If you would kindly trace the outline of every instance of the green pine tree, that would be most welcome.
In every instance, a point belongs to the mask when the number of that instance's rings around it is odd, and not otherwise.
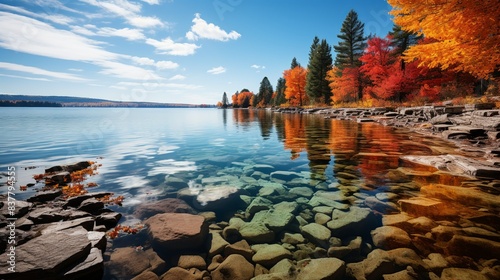
[[[228,98],[226,92],[223,93],[222,102],[222,108],[226,108],[230,105],[229,104]]]
[[[388,34],[393,38],[391,43],[394,48],[393,55],[397,57],[402,56],[404,51],[406,51],[409,47],[418,43],[418,42],[423,36],[413,33],[402,30],[400,26],[394,24],[392,31]],[[401,70],[405,71],[405,62],[401,58],[400,63]]]
[[[340,34],[337,36],[340,40],[338,45],[333,47],[337,54],[335,60],[335,65],[339,70],[343,70],[346,67],[354,67],[362,65],[359,59],[361,57],[366,46],[366,39],[364,36],[364,24],[358,20],[358,14],[353,10],[351,10],[346,17],[341,27]]]
[[[294,69],[296,67],[301,65],[297,62],[297,61],[295,57],[292,59],[292,60],[290,69]]]
[[[286,101],[285,94],[284,94],[286,87],[285,79],[281,77],[280,77],[277,82],[276,91],[276,96],[275,96],[273,104],[276,106],[278,106],[285,103]]]
[[[259,92],[258,93],[255,99],[255,105],[261,105],[264,107],[270,104],[271,99],[273,94],[273,88],[269,81],[267,77],[264,77],[260,84]]]
[[[331,54],[331,48],[324,39],[319,43],[318,37],[315,37],[311,46],[309,58],[308,70],[306,84],[306,93],[314,103],[319,103],[330,104],[331,100],[331,90],[329,86],[329,81],[326,80],[327,72],[332,69],[332,64],[333,60]]]

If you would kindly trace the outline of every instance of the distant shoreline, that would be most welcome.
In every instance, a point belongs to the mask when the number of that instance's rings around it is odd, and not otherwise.
[[[203,104],[168,103],[146,102],[120,101],[105,100],[103,99],[88,98],[65,96],[40,96],[18,95],[14,95],[0,94],[0,107],[90,107],[113,108],[213,108],[217,105]]]

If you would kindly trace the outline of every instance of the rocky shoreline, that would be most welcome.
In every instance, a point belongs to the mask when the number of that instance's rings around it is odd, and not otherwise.
[[[272,111],[284,113],[315,114],[321,115],[326,118],[355,121],[359,123],[368,122],[377,122],[389,126],[408,128],[416,132],[449,140],[466,151],[474,151],[494,164],[500,165],[500,109],[495,107],[495,103],[482,103],[466,105],[443,105],[437,106],[433,105],[414,107],[386,108],[388,107],[366,108],[314,108],[310,109],[294,108],[273,108]]]
[[[475,159],[456,155],[422,156],[403,156],[399,158],[406,166],[387,171],[383,176],[389,179],[383,191],[370,190],[357,175],[355,166],[350,159],[339,159],[334,170],[339,180],[327,184],[311,179],[308,174],[276,169],[273,165],[234,161],[231,168],[220,170],[217,176],[203,178],[190,182],[181,176],[166,176],[163,187],[173,191],[172,197],[138,206],[131,215],[144,222],[145,227],[133,235],[121,235],[112,241],[109,237],[122,215],[108,209],[100,199],[110,193],[89,193],[66,199],[60,191],[41,192],[27,201],[17,201],[15,214],[16,258],[16,273],[8,273],[9,263],[0,263],[0,278],[5,279],[195,279],[199,280],[240,279],[309,279],[386,279],[500,279],[500,203],[498,199],[500,180],[497,154],[500,128],[500,110],[481,107],[473,109],[425,107],[392,110],[387,108],[363,109],[279,109],[278,112],[318,114],[325,118],[348,119],[360,122],[376,121],[387,125],[411,127],[420,132],[459,142],[465,151],[477,150]],[[0,241],[5,251],[0,258],[9,260],[9,223],[0,223],[4,233]],[[378,153],[354,155],[383,161],[392,156]],[[1,208],[3,217],[9,217],[7,204],[3,203]]]

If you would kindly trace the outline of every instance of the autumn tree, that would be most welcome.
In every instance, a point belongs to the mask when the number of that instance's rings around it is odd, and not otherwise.
[[[239,91],[236,91],[235,94],[234,93],[231,97],[232,101],[232,104],[233,108],[238,108],[239,106],[238,99]]]
[[[254,101],[254,96],[253,92],[252,92],[247,89],[242,89],[238,95],[237,96],[237,101],[238,107],[243,108],[247,108],[251,106]]]
[[[393,9],[390,13],[394,16],[394,20],[403,30],[423,34],[426,38],[435,39],[425,44],[414,45],[404,52],[406,61],[409,62],[418,59],[420,66],[426,66],[432,68],[449,69],[455,71],[461,71],[470,73],[479,78],[486,78],[494,72],[498,73],[500,62],[500,2],[496,0],[471,0],[467,1],[457,0],[435,0],[430,3],[426,1],[400,0],[387,0]]]
[[[318,37],[315,37],[311,46],[309,56],[309,60],[306,84],[306,92],[310,100],[314,100],[317,103],[330,104],[331,98],[331,90],[329,86],[329,83],[326,79],[327,72],[332,69],[332,64],[333,62],[331,54],[331,48],[324,39],[320,42]]]
[[[306,80],[307,70],[300,66],[296,66],[295,68],[286,70],[284,72],[285,85],[286,85],[285,93],[285,97],[288,101],[290,105],[297,106],[303,106],[308,100],[307,96],[305,93]]]
[[[273,88],[267,77],[264,77],[260,84],[259,91],[255,98],[256,106],[259,107],[265,107],[270,104],[271,99],[273,95]]]
[[[332,69],[328,71],[326,79],[329,81],[329,85],[331,89],[332,95],[332,101],[336,103],[343,102],[352,102],[358,100],[358,95],[360,87],[360,74],[359,67],[348,67],[341,70],[334,66]]]
[[[374,37],[368,40],[368,45],[364,52],[364,55],[359,59],[364,64],[360,67],[360,71],[368,77],[371,83],[370,85],[365,87],[365,93],[377,98],[388,99],[394,96],[398,90],[399,83],[395,83],[395,81],[389,81],[390,74],[396,70],[400,71],[400,69],[394,69],[394,60],[392,55],[391,38],[386,38]]]
[[[336,36],[340,39],[338,45],[334,46],[334,50],[336,51],[335,65],[340,71],[347,67],[361,66],[359,59],[362,55],[365,47],[364,24],[358,20],[358,14],[353,10],[351,10],[346,17],[341,27],[340,34]]]

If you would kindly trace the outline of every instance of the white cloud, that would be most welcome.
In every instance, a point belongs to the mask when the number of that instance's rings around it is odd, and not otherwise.
[[[143,65],[154,66],[158,69],[160,70],[171,69],[175,69],[179,67],[179,64],[176,63],[171,61],[159,61],[155,62],[155,60],[145,57],[131,57],[131,60],[135,62],[136,64]]]
[[[138,67],[118,62],[110,61],[103,61],[101,62],[94,63],[104,68],[99,73],[113,76],[121,78],[137,80],[160,80],[164,79],[152,71],[148,70]]]
[[[241,35],[235,31],[232,31],[228,33],[212,23],[208,23],[199,16],[201,15],[197,13],[192,21],[195,24],[191,26],[191,30],[186,33],[186,38],[190,40],[207,39],[222,41],[234,40],[238,39]]]
[[[158,0],[142,0],[142,1],[147,3],[151,5],[158,5],[160,1]]]
[[[0,74],[0,76],[2,76],[12,78],[16,78],[29,80],[42,81],[51,81],[51,80],[44,78],[37,78],[21,76],[16,75]]]
[[[175,69],[179,67],[179,64],[176,63],[171,61],[159,61],[154,65],[158,68],[157,69],[163,70],[168,69]]]
[[[171,81],[178,80],[182,80],[186,79],[186,77],[182,75],[178,74],[176,75],[175,75],[168,79]]]
[[[29,11],[26,10],[20,7],[13,6],[2,4],[0,2],[0,9],[11,11],[20,14],[26,15],[35,18],[40,18],[46,20],[51,21],[58,24],[67,25],[75,21],[71,18],[63,15],[52,14],[40,13],[36,13]]]
[[[118,29],[110,27],[105,27],[99,28],[94,25],[87,24],[83,26],[71,26],[71,31],[80,34],[88,36],[95,36],[112,37],[110,36],[120,37],[124,38],[130,41],[146,39],[141,29],[131,28],[126,28]]]
[[[164,26],[164,25],[161,20],[155,17],[154,17],[134,16],[127,19],[130,24],[137,27],[142,28],[152,28],[157,26],[160,27]]]
[[[254,64],[250,66],[251,68],[258,69],[264,69],[267,67],[263,66],[262,66]]]
[[[226,72],[226,69],[224,67],[220,66],[219,67],[215,67],[207,71],[207,73],[213,74],[214,75],[221,74]]]
[[[119,55],[107,51],[98,46],[99,42],[83,37],[69,31],[57,29],[43,22],[22,16],[3,12],[0,12],[0,47],[11,50],[37,55],[61,59],[79,61],[86,61],[90,62],[95,61],[112,60],[117,59]]]
[[[30,54],[59,59],[91,63],[104,68],[100,73],[128,79],[150,79],[159,80],[164,79],[152,71],[119,62],[117,61],[121,59],[129,59],[134,61],[133,57],[114,53],[105,50],[99,46],[102,42],[92,40],[66,30],[60,30],[40,21],[22,16],[3,12],[0,12],[0,47],[11,50]],[[58,74],[58,77],[69,79],[77,80],[76,76],[62,76]]]
[[[140,65],[154,65],[155,63],[156,62],[152,59],[145,57],[131,57],[131,60]]]
[[[22,65],[18,64],[8,63],[4,62],[0,62],[0,68],[8,70],[13,71],[28,73],[36,75],[46,76],[54,78],[77,81],[84,81],[87,80],[77,76],[74,76],[76,75],[66,73],[49,71],[47,70],[35,67]]]
[[[100,30],[96,33],[102,36],[114,36],[126,38],[126,39],[131,41],[136,40],[141,40],[146,38],[140,29],[133,29],[127,28],[117,29],[109,27],[105,27],[100,29]]]
[[[202,86],[198,85],[187,84],[179,83],[172,83],[150,82],[142,82],[144,83],[136,82],[120,82],[114,86],[119,87],[123,87],[129,89],[135,87],[139,87],[143,89],[150,90],[157,90],[166,88],[171,89],[175,89],[194,90],[202,88]]]
[[[189,43],[175,43],[169,36],[161,41],[156,40],[150,38],[146,40],[146,43],[155,47],[158,52],[164,54],[183,56],[191,55],[195,53],[196,49],[201,48],[198,45]]]
[[[80,35],[92,36],[96,36],[97,34],[93,31],[85,27],[77,26],[71,26],[71,31],[75,33],[82,34]]]
[[[142,7],[139,3],[133,3],[126,0],[109,0],[105,1],[91,0],[79,0],[81,1],[94,6],[99,7],[108,12],[121,17],[125,19],[128,23],[136,27],[143,28],[161,27],[165,25],[158,18],[154,17],[141,16],[140,14]],[[149,0],[148,2],[156,2],[153,0]]]

